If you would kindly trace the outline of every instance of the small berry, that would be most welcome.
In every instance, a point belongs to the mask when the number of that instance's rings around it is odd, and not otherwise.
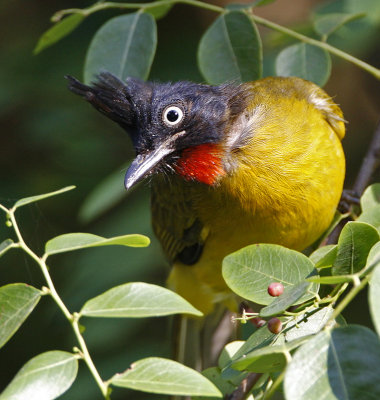
[[[272,282],[268,287],[268,294],[273,297],[277,297],[281,295],[283,293],[284,289],[284,287],[282,283],[276,282]]]
[[[281,332],[282,328],[282,323],[279,318],[274,317],[269,320],[267,324],[268,328],[269,331],[275,334],[277,334]]]

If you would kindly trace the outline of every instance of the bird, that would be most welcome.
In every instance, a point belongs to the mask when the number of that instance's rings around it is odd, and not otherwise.
[[[312,82],[296,77],[267,77],[251,82],[240,83],[230,82],[217,86],[184,81],[160,83],[127,78],[124,82],[109,72],[101,72],[93,83],[86,85],[68,75],[69,89],[91,103],[96,109],[121,126],[130,136],[136,155],[125,176],[125,186],[127,190],[144,179],[150,180],[152,223],[154,231],[172,267],[167,285],[208,316],[221,304],[232,308],[236,302],[222,276],[221,269],[223,257],[253,243],[270,243],[301,251],[308,247],[324,233],[331,223],[342,193],[345,174],[345,158],[341,142],[345,134],[345,122],[341,109],[325,91]]]

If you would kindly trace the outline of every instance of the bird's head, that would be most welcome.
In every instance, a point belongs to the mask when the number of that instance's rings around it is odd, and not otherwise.
[[[70,90],[82,96],[101,112],[124,128],[130,135],[137,155],[126,173],[125,185],[128,189],[144,178],[158,171],[171,170],[189,180],[193,180],[213,186],[226,172],[225,159],[225,145],[227,129],[236,119],[244,108],[245,98],[237,86],[225,85],[215,87],[187,82],[166,83],[162,84],[141,81],[137,79],[130,78],[124,83],[110,73],[100,73],[97,82],[90,86],[85,85],[74,78],[68,77]]]

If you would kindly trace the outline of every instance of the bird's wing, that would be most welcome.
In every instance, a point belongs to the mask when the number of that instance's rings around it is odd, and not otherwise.
[[[193,206],[192,196],[189,196],[189,191],[183,189],[188,184],[181,179],[173,177],[168,182],[164,176],[157,175],[152,183],[151,194],[152,223],[154,231],[159,240],[168,259],[172,262],[179,260],[185,264],[192,265],[198,260],[202,252],[203,244],[207,234],[200,220],[198,219]]]

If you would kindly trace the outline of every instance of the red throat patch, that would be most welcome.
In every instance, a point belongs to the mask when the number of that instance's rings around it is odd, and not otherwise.
[[[195,180],[209,185],[213,185],[219,176],[225,175],[225,171],[222,165],[222,152],[220,146],[208,143],[188,148],[184,150],[180,158],[175,165],[175,171],[187,180]]]

